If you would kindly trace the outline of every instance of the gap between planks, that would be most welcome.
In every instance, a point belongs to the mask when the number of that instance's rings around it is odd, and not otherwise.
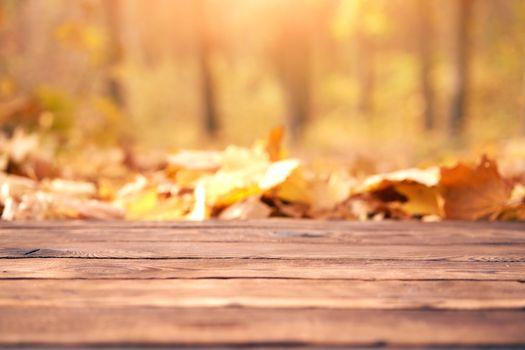
[[[448,261],[488,261],[511,262],[525,262],[525,245],[507,246],[470,245],[454,246],[399,245],[391,246],[387,244],[379,245],[325,244],[320,245],[296,243],[265,243],[257,244],[245,242],[237,243],[176,242],[169,244],[162,242],[149,243],[129,242],[108,242],[101,244],[90,242],[82,242],[64,243],[58,242],[37,246],[29,241],[24,241],[13,247],[0,247],[0,258],[31,258],[35,257],[48,258],[150,258],[154,259],[177,258],[211,258],[278,259],[336,259],[341,258],[363,260],[402,260],[425,261],[437,260]]]

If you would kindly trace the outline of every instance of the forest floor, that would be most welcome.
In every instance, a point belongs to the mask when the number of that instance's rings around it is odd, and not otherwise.
[[[93,219],[167,220],[239,219],[257,219],[273,217],[355,220],[381,220],[386,219],[436,221],[447,219],[478,220],[525,220],[525,141],[510,142],[497,150],[463,162],[452,156],[434,164],[428,162],[419,167],[400,169],[393,159],[378,160],[378,156],[358,154],[330,158],[317,156],[307,159],[290,156],[283,146],[283,128],[274,128],[266,139],[255,142],[252,147],[229,146],[221,150],[179,150],[172,152],[142,152],[129,147],[96,147],[92,145],[73,150],[57,150],[57,140],[17,130],[12,136],[0,138],[0,204],[2,220]]]

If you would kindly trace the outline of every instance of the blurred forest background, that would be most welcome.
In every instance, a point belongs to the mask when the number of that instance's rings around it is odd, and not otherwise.
[[[419,160],[448,151],[488,147],[525,134],[525,0],[67,0],[0,0],[0,124],[8,134],[20,126],[58,137],[63,146],[72,147],[94,142],[103,145],[137,145],[156,148],[204,148],[232,143],[249,144],[253,139],[264,136],[272,126],[285,124],[292,147],[303,152],[328,152],[344,154],[358,150]]]

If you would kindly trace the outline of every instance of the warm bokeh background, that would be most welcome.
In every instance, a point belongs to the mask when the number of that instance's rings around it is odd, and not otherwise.
[[[380,157],[404,157],[418,162],[430,156],[439,157],[453,149],[484,149],[525,133],[525,0],[101,0],[0,0],[0,123],[8,133],[21,126],[57,135],[67,147],[88,142],[130,144],[161,148],[187,147],[204,148],[232,143],[246,144],[266,134],[273,125],[287,125],[290,146],[300,152],[346,154],[350,152],[375,152]]]

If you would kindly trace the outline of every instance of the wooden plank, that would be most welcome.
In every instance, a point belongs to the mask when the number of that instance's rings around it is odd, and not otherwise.
[[[77,280],[65,280],[58,282],[54,280],[22,280],[0,281],[0,307],[6,306],[93,307],[107,306],[120,307],[154,306],[159,307],[226,307],[230,306],[272,308],[326,308],[349,309],[455,309],[459,310],[482,309],[525,309],[525,283],[512,282],[470,281],[361,281],[335,280],[328,281],[308,280],[240,279],[201,279],[199,280],[100,280],[95,281]]]
[[[328,244],[276,243],[255,244],[246,242],[211,243],[207,242],[175,242],[171,244],[164,242],[108,242],[101,244],[94,242],[56,242],[48,244],[36,245],[29,241],[24,241],[13,247],[0,247],[0,258],[27,258],[31,257],[62,258],[148,258],[155,259],[178,258],[201,258],[290,259],[306,258],[311,259],[333,259],[338,258],[380,260],[401,260],[424,261],[434,260],[451,261],[488,261],[511,262],[525,262],[525,245],[510,246],[490,245],[435,246],[415,245],[406,246],[374,245]]]
[[[133,344],[125,346],[119,345],[96,344],[91,346],[81,345],[60,345],[59,350],[132,350],[141,349],[164,350],[172,350],[175,348],[178,350],[210,350],[210,348],[214,350],[228,350],[237,349],[266,350],[270,346],[264,344],[237,344],[230,346],[222,344],[216,345],[185,345],[177,344],[176,346],[167,344],[157,345]],[[271,350],[346,350],[350,349],[359,350],[370,350],[370,348],[379,348],[391,350],[406,350],[407,346],[392,346],[381,344],[370,346],[332,345],[321,345],[289,344],[274,344],[270,345]],[[444,346],[410,346],[410,350],[472,350],[477,348],[486,349],[484,346],[475,347],[469,346],[456,346],[451,344]],[[37,346],[28,346],[24,345],[23,350],[57,349],[57,345],[41,344]],[[516,346],[494,345],[489,347],[492,350],[500,350],[519,349],[522,347]],[[2,349],[19,349],[20,347],[15,345],[13,346],[6,345]]]
[[[352,229],[367,229],[373,231],[387,231],[411,228],[418,230],[468,230],[472,231],[489,229],[496,230],[512,230],[523,232],[525,223],[521,222],[487,221],[453,221],[431,222],[409,221],[395,221],[391,220],[368,222],[336,220],[331,221],[323,220],[303,220],[280,218],[270,218],[270,219],[238,221],[209,220],[203,221],[120,221],[103,220],[93,221],[72,220],[62,221],[0,221],[0,229],[7,228],[41,229],[46,228],[71,230],[78,229],[84,229],[88,226],[96,228],[120,228],[124,227],[145,228],[156,228],[191,229],[212,228],[217,230],[233,228],[241,228],[282,229],[313,229],[328,230],[341,229],[345,230]]]
[[[257,344],[198,344],[138,344],[136,343],[124,345],[110,344],[59,344],[61,345],[49,343],[41,344],[25,344],[20,346],[12,345],[3,345],[1,349],[17,349],[22,348],[26,350],[58,349],[63,350],[121,350],[140,349],[173,350],[174,347],[178,350],[242,350],[264,349],[271,348],[271,350],[325,350],[329,349],[336,350],[341,350],[350,348],[364,350],[366,349],[383,348],[390,350],[406,350],[407,346],[384,346],[384,344],[374,344],[370,346],[326,345],[290,344],[274,343],[269,345]],[[456,346],[446,345],[441,350],[471,350],[474,348],[468,345]],[[428,346],[410,346],[410,350],[429,350]],[[501,346],[494,345],[489,348],[494,349],[509,350],[509,346]],[[511,346],[512,350],[517,347]]]
[[[518,311],[482,311],[368,310],[310,309],[230,308],[114,307],[67,308],[55,307],[1,307],[0,312],[0,339],[3,344],[87,344],[192,344],[196,345],[203,344],[217,345],[222,344],[266,344],[359,345],[363,346],[392,345],[485,345],[525,345],[525,313]]]
[[[0,226],[0,245],[11,246],[21,241],[30,240],[36,244],[59,242],[104,242],[108,241],[147,242],[155,241],[178,242],[295,242],[316,244],[321,243],[338,243],[343,242],[355,244],[384,244],[384,240],[388,238],[390,245],[422,245],[489,244],[508,245],[525,244],[525,224],[522,230],[516,230],[516,224],[503,228],[495,228],[493,224],[487,223],[481,227],[478,223],[471,228],[467,226],[451,227],[447,225],[415,225],[411,223],[396,223],[391,226],[371,226],[367,223],[342,223],[320,227],[316,221],[311,227],[307,225],[287,227],[274,226],[270,228],[246,225],[238,227],[233,226],[203,227],[196,226],[172,227],[157,227],[147,228],[124,222],[119,226],[104,227],[88,225],[73,227],[63,224],[48,227],[32,226],[25,227],[7,226]]]
[[[31,259],[3,259],[0,263],[0,279],[28,278],[35,279],[41,278],[54,279],[159,279],[226,278],[265,278],[330,279],[381,280],[525,280],[525,262],[483,262],[420,261],[416,264],[412,261],[397,261],[334,259],[312,260],[299,258],[294,260],[256,259],[175,259],[158,260],[146,259],[82,259],[68,258],[60,259],[35,258]]]
[[[428,223],[416,221],[381,221],[377,222],[339,221],[305,220],[292,220],[273,218],[264,220],[234,221],[217,221],[211,220],[199,222],[189,221],[160,221],[156,222],[140,221],[34,221],[27,222],[13,221],[0,221],[0,232],[7,230],[41,230],[66,231],[70,232],[83,231],[91,229],[102,230],[143,230],[149,229],[162,230],[184,231],[205,230],[221,231],[248,229],[273,230],[310,231],[333,231],[390,232],[408,231],[445,232],[455,231],[459,233],[477,232],[481,234],[491,231],[524,232],[525,222],[497,222],[479,221],[475,222],[457,221],[432,222]]]
[[[124,223],[120,222],[68,223],[0,223],[0,292],[0,346],[52,348],[58,346],[85,347],[154,346],[292,346],[299,345],[307,347],[346,346],[428,347],[435,346],[525,346],[525,282],[525,228],[524,224],[490,223],[357,223],[278,220],[274,221],[210,223]]]
[[[88,228],[84,230],[65,231],[61,230],[29,230],[19,231],[15,229],[4,230],[0,231],[0,241],[2,245],[13,245],[21,241],[30,240],[36,244],[59,242],[94,242],[101,243],[109,241],[142,242],[239,242],[272,243],[276,242],[317,244],[322,243],[344,243],[369,245],[376,244],[384,244],[384,240],[388,238],[390,245],[456,245],[467,244],[510,245],[525,244],[525,234],[514,231],[487,231],[475,233],[452,231],[431,231],[423,233],[419,231],[370,232],[366,231],[337,231],[295,230],[233,229],[223,230],[203,229],[197,230],[151,229],[119,228],[104,229]]]

